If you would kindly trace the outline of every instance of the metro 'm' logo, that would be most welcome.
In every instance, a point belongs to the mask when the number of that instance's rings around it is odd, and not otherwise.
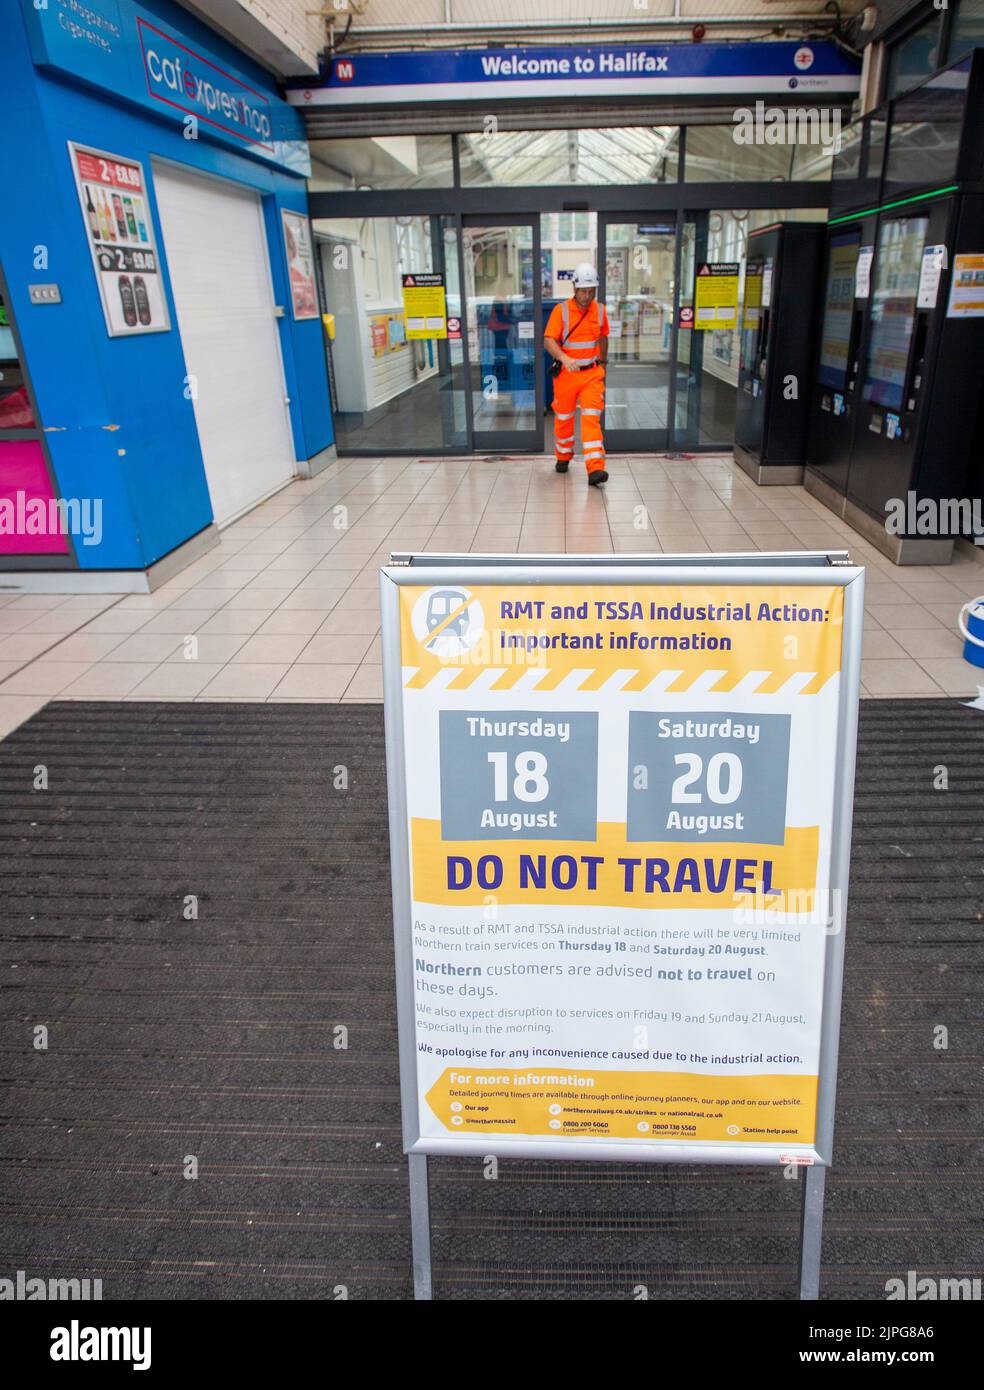
[[[335,63],[334,74],[341,81],[351,81],[354,77],[354,65],[351,60],[341,60]]]

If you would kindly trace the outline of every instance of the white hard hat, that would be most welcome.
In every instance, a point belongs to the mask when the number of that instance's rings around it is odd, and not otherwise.
[[[599,278],[596,268],[589,262],[582,262],[575,267],[573,274],[573,288],[597,288],[599,284]]]

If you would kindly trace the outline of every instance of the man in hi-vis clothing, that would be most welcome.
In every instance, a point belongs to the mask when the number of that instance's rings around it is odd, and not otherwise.
[[[608,481],[601,418],[604,405],[605,364],[608,353],[609,323],[605,307],[597,302],[598,275],[594,266],[586,262],[576,266],[573,277],[574,297],[554,306],[545,329],[545,348],[561,368],[554,377],[554,395],[556,472],[566,473],[574,453],[576,408],[580,405],[582,442],[589,485],[597,485]]]

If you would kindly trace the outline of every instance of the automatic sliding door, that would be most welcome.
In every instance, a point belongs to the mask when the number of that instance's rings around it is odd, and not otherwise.
[[[541,451],[543,446],[543,389],[540,244],[539,219],[500,221],[477,217],[463,220],[464,294],[468,352],[468,376],[475,450],[480,451]]]
[[[463,351],[452,322],[461,313],[457,229],[451,216],[411,216],[315,219],[314,225],[325,305],[334,314],[336,329],[330,355],[336,437],[340,453],[377,455],[411,453],[428,455],[463,451],[468,441]],[[437,316],[426,325],[427,336],[408,336],[402,278],[418,275],[443,277],[449,326],[445,328]]]
[[[601,218],[602,295],[608,312],[610,335],[606,381],[605,436],[608,450],[648,452],[665,449],[668,441],[674,302],[675,225],[673,219],[662,216],[643,222],[626,220],[616,214]]]

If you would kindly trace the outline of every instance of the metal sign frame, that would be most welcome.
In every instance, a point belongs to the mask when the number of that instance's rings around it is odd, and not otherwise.
[[[803,1164],[800,1298],[818,1298],[824,1181],[832,1153],[852,823],[864,594],[864,568],[852,564],[844,551],[808,554],[511,556],[399,554],[380,573],[385,734],[396,970],[403,1145],[409,1158],[416,1297],[431,1298],[427,1155],[462,1155],[586,1161],[720,1163],[744,1166],[779,1163],[778,1144],[724,1145],[702,1142],[506,1138],[500,1135],[420,1136],[413,970],[411,874],[407,828],[407,796],[400,621],[400,586],[446,584],[453,569],[455,584],[471,587],[504,583],[534,590],[541,585],[732,585],[841,586],[845,592],[838,701],[829,886],[833,909],[827,921],[821,1018],[815,1138],[814,1145],[783,1143],[782,1156]]]

